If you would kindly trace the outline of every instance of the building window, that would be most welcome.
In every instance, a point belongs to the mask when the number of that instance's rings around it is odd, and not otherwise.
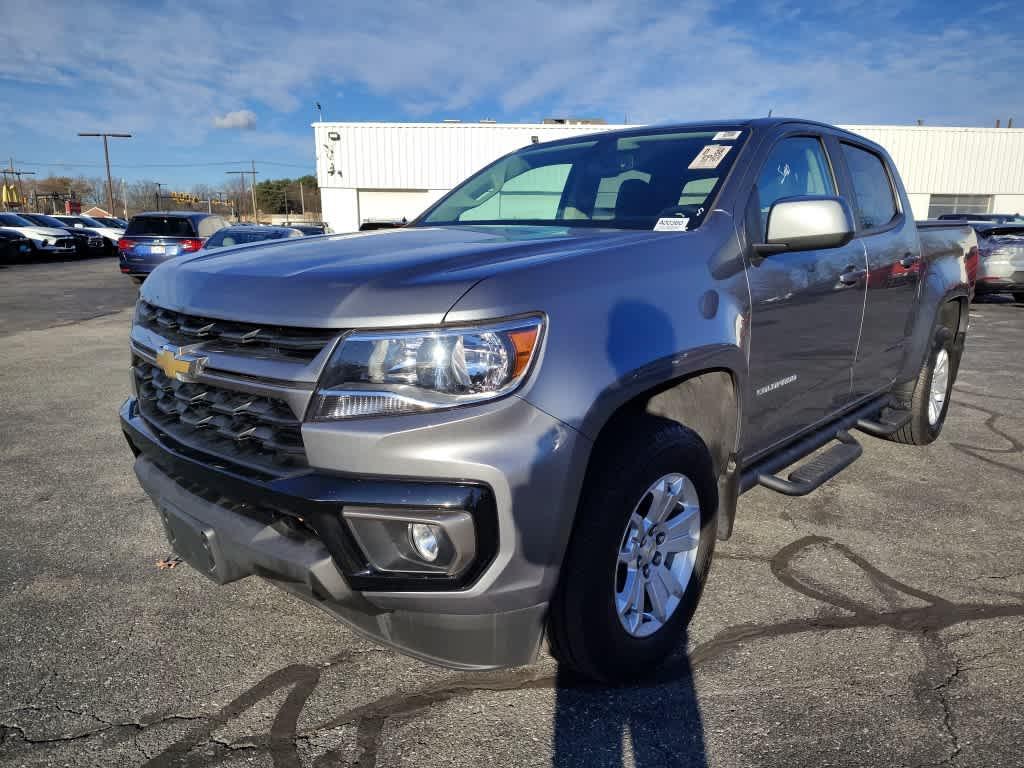
[[[989,213],[992,209],[992,195],[947,195],[931,194],[929,203],[928,218],[932,220],[944,214],[958,214]]]

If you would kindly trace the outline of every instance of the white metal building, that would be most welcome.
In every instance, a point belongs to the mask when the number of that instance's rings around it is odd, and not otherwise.
[[[441,123],[326,123],[313,123],[323,217],[335,232],[356,231],[366,222],[412,219],[461,180],[502,155],[529,144],[623,127],[619,125],[514,124],[445,122]],[[911,126],[844,126],[883,145],[893,156],[910,196],[914,217],[921,219],[952,212],[1024,213],[1024,129]]]

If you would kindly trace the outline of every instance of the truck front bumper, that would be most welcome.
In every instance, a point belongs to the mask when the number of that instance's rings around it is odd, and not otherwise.
[[[136,457],[135,472],[143,488],[153,500],[172,546],[184,560],[216,583],[227,583],[252,575],[261,576],[324,610],[374,640],[430,662],[458,669],[490,669],[531,663],[543,638],[547,603],[557,579],[558,562],[540,562],[515,529],[524,522],[522,509],[514,515],[509,503],[526,504],[549,492],[548,503],[577,494],[577,451],[566,450],[577,434],[561,425],[554,449],[540,456],[527,454],[529,466],[509,470],[508,483],[496,491],[482,481],[439,481],[349,474],[315,470],[277,479],[242,474],[176,444],[151,428],[131,399],[121,408],[121,426]],[[344,530],[344,506],[473,509],[479,531],[493,537],[494,549],[480,548],[485,561],[471,574],[472,580],[449,589],[404,583],[391,587],[375,579]],[[551,552],[542,559],[560,562],[571,521],[571,511],[533,508],[526,514],[537,526],[526,538],[548,537]],[[560,475],[565,488],[524,488],[516,485],[520,472]],[[527,444],[536,451],[538,435],[526,434]],[[535,429],[541,425],[532,414],[528,421]],[[512,407],[536,410],[522,401]],[[272,514],[269,510],[288,510],[288,515]]]

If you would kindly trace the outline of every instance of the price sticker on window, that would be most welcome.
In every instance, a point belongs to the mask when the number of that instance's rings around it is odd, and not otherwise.
[[[688,168],[692,170],[714,169],[718,167],[732,147],[728,145],[711,144],[703,147],[699,153],[689,165]]]

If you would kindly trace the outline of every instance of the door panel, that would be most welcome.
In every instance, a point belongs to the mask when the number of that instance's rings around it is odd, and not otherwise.
[[[760,451],[827,417],[851,401],[851,371],[864,305],[866,265],[862,243],[854,241],[839,249],[772,255],[748,271],[751,294],[751,347],[749,365],[752,396],[746,449],[751,453]],[[861,277],[852,285],[841,281],[841,276],[859,272]]]
[[[850,188],[848,194],[857,219],[858,238],[865,248],[868,266],[867,291],[864,320],[853,375],[854,397],[864,396],[884,389],[891,385],[902,366],[905,340],[912,329],[922,265],[916,227],[913,219],[900,211],[891,177],[882,158],[866,148],[844,142],[840,145]]]
[[[744,452],[745,457],[761,452],[835,413],[850,402],[852,367],[863,314],[867,265],[863,244],[855,240],[839,248],[776,254],[762,258],[751,256],[748,276],[751,294],[751,330],[749,368],[751,387]],[[763,166],[748,213],[748,226],[760,229],[751,237],[762,243],[768,206],[778,198],[837,193],[835,183],[825,150],[817,137],[786,137],[776,142]]]

